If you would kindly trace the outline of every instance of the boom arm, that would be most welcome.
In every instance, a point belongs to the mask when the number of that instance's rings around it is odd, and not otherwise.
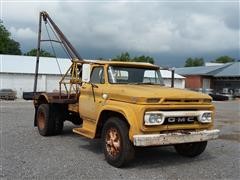
[[[42,16],[42,20],[43,19],[45,23],[50,23],[57,34],[59,38],[61,41],[61,42],[64,46],[72,59],[79,59],[77,60],[83,61],[83,60],[79,54],[73,46],[61,31],[51,18],[48,14],[47,12],[43,11],[44,12],[40,12],[40,16]]]
[[[39,17],[39,25],[38,38],[38,42],[36,64],[35,73],[34,86],[33,91],[35,95],[37,88],[37,84],[39,65],[39,59],[41,46],[41,42],[44,41],[52,41],[62,43],[65,49],[71,58],[73,61],[73,59],[77,59],[79,62],[83,62],[83,60],[79,54],[73,46],[62,32],[59,28],[54,22],[48,14],[47,12],[43,11],[41,11]],[[41,37],[42,26],[42,22],[43,20],[46,24],[49,23],[60,41],[52,40],[42,40]]]

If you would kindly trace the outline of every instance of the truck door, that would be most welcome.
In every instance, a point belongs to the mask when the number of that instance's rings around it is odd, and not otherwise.
[[[79,100],[79,108],[80,116],[84,119],[86,118],[90,120],[96,121],[100,107],[103,100],[102,97],[103,91],[102,93],[104,82],[105,84],[104,71],[104,67],[102,66],[93,66],[93,67],[91,72],[90,83],[86,83],[82,85],[81,90],[81,92]]]

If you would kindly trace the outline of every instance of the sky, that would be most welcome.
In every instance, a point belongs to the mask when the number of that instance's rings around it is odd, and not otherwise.
[[[64,1],[40,0],[42,1],[28,0],[0,0],[0,13],[5,27],[11,32],[12,38],[20,43],[22,52],[26,52],[37,46],[37,38],[39,11],[47,11],[54,21],[78,51],[83,58],[90,59],[106,58],[107,59],[114,58],[122,52],[129,52],[131,56],[137,56],[144,55],[153,57],[156,64],[171,67],[182,67],[187,57],[202,57],[207,61],[211,61],[222,55],[227,55],[239,60],[240,58],[240,4],[239,0],[217,1],[218,0],[193,1],[184,0],[154,1],[112,1],[108,0],[102,1],[98,0],[92,1],[68,0]],[[49,44],[44,43],[43,47],[51,53],[51,49]],[[63,51],[57,50],[57,56],[64,57]],[[43,25],[43,36],[45,39],[46,33],[45,28]],[[55,46],[58,50],[60,47]]]

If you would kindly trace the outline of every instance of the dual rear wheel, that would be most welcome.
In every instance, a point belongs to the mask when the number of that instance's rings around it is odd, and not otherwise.
[[[37,125],[39,132],[42,136],[47,136],[60,134],[62,132],[64,120],[64,114],[60,106],[49,104],[42,104],[38,107],[36,119],[37,121]]]

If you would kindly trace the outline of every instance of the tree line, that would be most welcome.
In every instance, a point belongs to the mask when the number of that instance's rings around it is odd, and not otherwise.
[[[147,62],[153,64],[154,64],[154,58],[153,58],[149,56],[143,56],[145,55],[139,56],[131,57],[129,53],[128,52],[125,52],[121,53],[122,54],[116,56],[116,57],[111,60],[114,61],[124,61],[128,62],[126,61],[131,62]]]
[[[37,52],[37,49],[32,49],[26,53],[22,53],[20,47],[20,43],[16,41],[11,38],[11,33],[7,30],[3,24],[3,23],[0,19],[0,54],[24,55],[29,56],[36,56]],[[129,53],[127,52],[122,52],[121,54],[112,59],[112,61],[120,61],[141,62],[146,62],[154,64],[155,61],[153,57],[143,55],[139,56],[131,57]],[[194,57],[196,58],[194,58],[190,57],[186,59],[185,63],[185,67],[202,66],[204,65],[205,61],[203,58]],[[228,56],[222,56],[210,62],[221,63],[235,62],[235,59]],[[55,57],[54,55],[49,52],[45,50],[41,49],[40,52],[40,56],[45,57]],[[100,58],[98,59],[102,59],[104,58]]]
[[[32,49],[29,51],[23,54],[20,48],[20,43],[16,41],[11,38],[11,33],[7,30],[3,24],[3,23],[0,19],[0,54],[20,55],[32,56],[36,56],[37,52],[37,49]],[[45,57],[53,57],[55,56],[45,50],[41,49],[40,52],[40,56]]]
[[[20,44],[11,38],[11,36],[10,32],[6,29],[2,23],[1,19],[0,22],[0,54],[8,54],[21,55],[22,53],[20,49]]]
[[[185,67],[192,67],[199,66],[203,66],[205,62],[203,58],[193,58],[189,57],[185,62]],[[214,63],[225,63],[234,62],[235,60],[235,59],[228,56],[221,56],[217,58],[214,60],[210,62]]]

